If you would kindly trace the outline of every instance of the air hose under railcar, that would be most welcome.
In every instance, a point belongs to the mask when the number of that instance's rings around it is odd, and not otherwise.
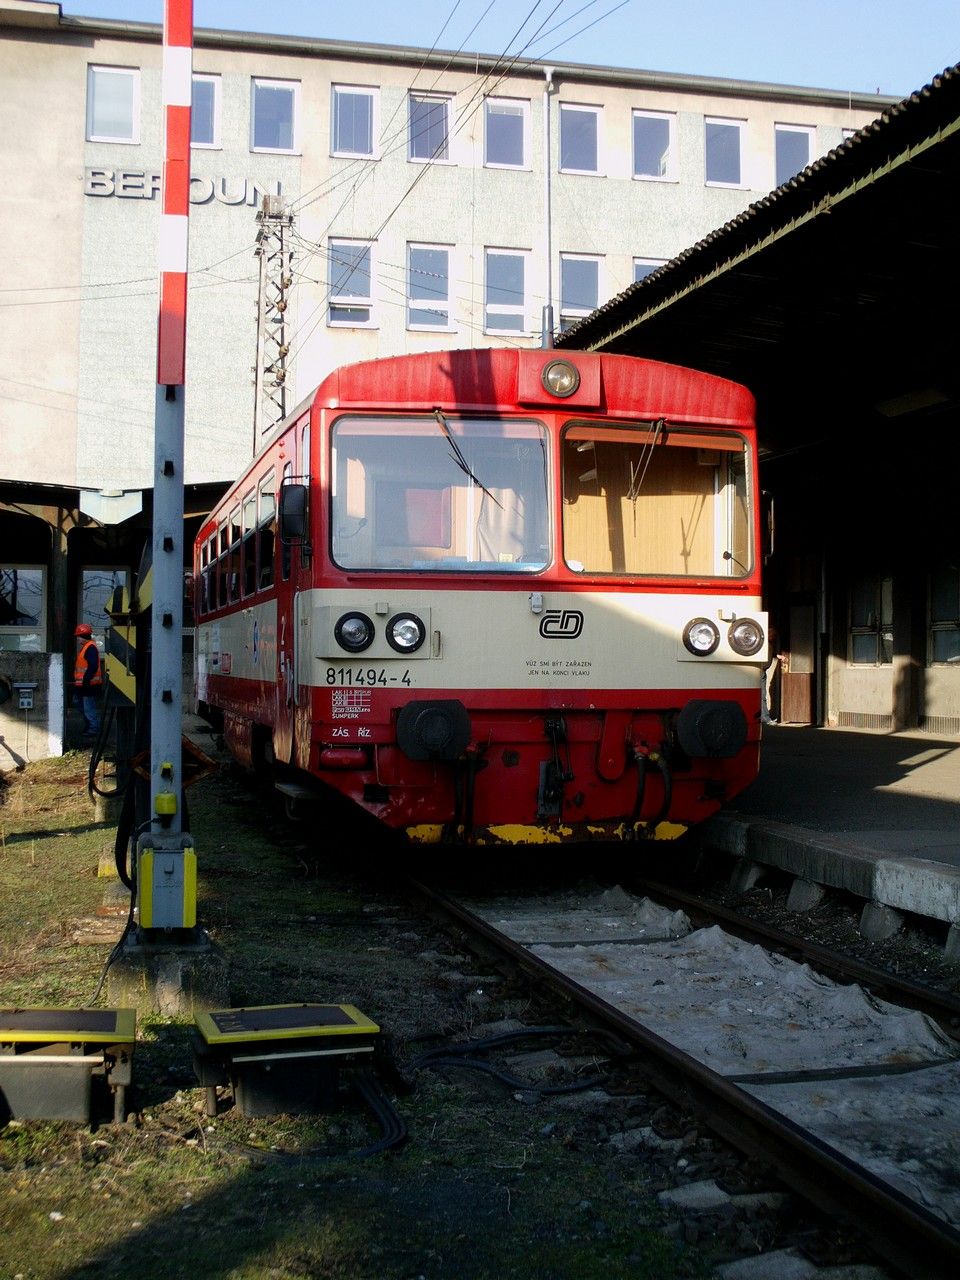
[[[485,759],[487,744],[478,744],[476,748],[468,748],[463,758],[454,763],[454,813],[451,821],[443,827],[442,843],[452,843],[461,838],[469,840],[472,834],[474,825],[474,803],[477,773],[486,768],[487,763]]]
[[[662,751],[644,751],[634,747],[633,754],[637,770],[637,791],[629,822],[630,828],[635,830],[638,823],[645,798],[648,768],[651,763],[660,771],[663,785],[663,793],[659,809],[654,817],[648,821],[644,831],[655,834],[658,825],[668,817],[672,803],[673,782],[672,773],[666,753]]]

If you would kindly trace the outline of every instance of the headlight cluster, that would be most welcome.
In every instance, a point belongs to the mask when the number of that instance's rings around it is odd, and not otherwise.
[[[756,655],[765,645],[765,637],[763,629],[754,619],[744,618],[732,622],[727,629],[727,641],[731,649],[740,656],[749,657]],[[720,643],[720,630],[711,619],[700,617],[689,621],[683,631],[683,642],[688,651],[697,656],[709,656],[716,651]]]
[[[362,653],[371,646],[376,636],[376,629],[372,620],[364,612],[350,611],[339,618],[334,629],[335,640],[340,647],[351,653]],[[394,615],[386,624],[385,637],[390,647],[400,654],[410,654],[416,652],[422,645],[426,636],[426,628],[422,620],[414,614],[406,612]]]

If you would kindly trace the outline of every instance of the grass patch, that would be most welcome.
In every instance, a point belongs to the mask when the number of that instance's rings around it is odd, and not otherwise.
[[[412,1134],[404,1148],[364,1161],[348,1155],[377,1136],[374,1124],[358,1106],[327,1116],[248,1119],[229,1109],[209,1121],[191,1069],[186,1022],[141,1019],[135,1067],[137,1123],[91,1131],[65,1123],[15,1122],[0,1130],[0,1274],[25,1280],[89,1280],[140,1275],[156,1280],[196,1276],[251,1280],[328,1276],[331,1280],[435,1280],[541,1280],[705,1276],[706,1263],[661,1235],[655,1200],[636,1162],[611,1155],[592,1112],[521,1099],[462,1073],[423,1073],[413,1094],[398,1101]],[[383,880],[353,875],[354,856],[285,821],[252,786],[224,771],[191,792],[192,826],[200,862],[200,918],[229,958],[232,1001],[247,1004],[311,1000],[353,1003],[402,1040],[420,1031],[467,1026],[477,1015],[438,975],[424,953],[455,949],[398,901]],[[102,849],[112,848],[113,828],[96,822],[85,789],[85,757],[76,754],[30,766],[0,790],[0,1004],[82,1004],[93,991],[107,949],[72,942],[75,921],[92,914],[104,895],[95,871]],[[493,1019],[510,1010],[493,1006],[483,1016]]]

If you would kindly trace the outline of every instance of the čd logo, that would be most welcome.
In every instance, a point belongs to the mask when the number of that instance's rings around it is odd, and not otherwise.
[[[558,638],[569,639],[576,639],[582,634],[584,618],[580,610],[546,610],[539,624],[539,633],[541,637],[548,639]]]

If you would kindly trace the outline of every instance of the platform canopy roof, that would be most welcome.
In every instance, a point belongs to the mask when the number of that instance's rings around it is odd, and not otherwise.
[[[854,418],[859,432],[873,420],[891,427],[960,411],[958,293],[960,258],[960,66],[949,69],[734,219],[604,305],[562,335],[557,347],[628,353],[692,366],[746,383],[758,397],[761,447],[772,454],[796,447],[799,441],[834,440]]]

